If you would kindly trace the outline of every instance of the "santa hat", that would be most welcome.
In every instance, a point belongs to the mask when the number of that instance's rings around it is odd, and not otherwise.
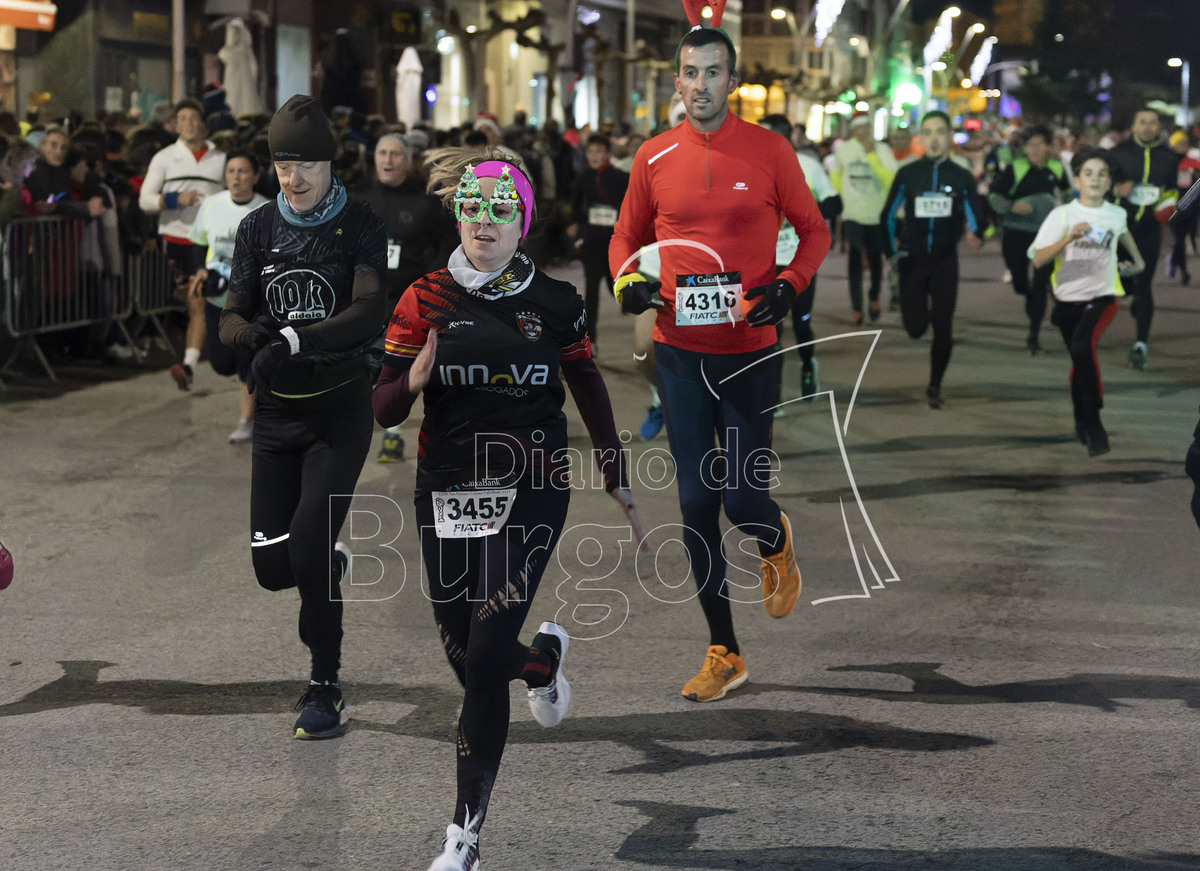
[[[684,9],[690,25],[694,27],[703,23],[703,8],[708,7],[712,13],[707,25],[715,28],[720,26],[725,6],[725,0],[683,0]]]
[[[490,112],[484,111],[480,111],[477,115],[473,125],[473,130],[480,130],[485,128],[491,131],[497,139],[501,137],[501,130],[497,116]]]

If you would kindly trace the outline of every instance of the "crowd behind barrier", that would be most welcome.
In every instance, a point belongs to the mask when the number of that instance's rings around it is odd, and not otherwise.
[[[115,347],[123,352],[116,358],[143,361],[144,332],[170,343],[166,314],[186,311],[177,288],[188,277],[173,274],[157,234],[156,216],[141,213],[137,197],[151,157],[176,139],[167,104],[150,124],[124,115],[19,125],[12,113],[0,112],[0,224],[3,228],[3,285],[0,292],[0,376],[23,354],[33,356],[52,379],[54,373],[43,347],[71,345],[65,356],[104,356]],[[573,197],[578,181],[589,178],[584,152],[588,136],[596,131],[610,139],[612,167],[626,172],[645,137],[623,121],[605,122],[597,130],[562,128],[555,120],[534,128],[519,111],[508,126],[487,111],[452,129],[437,129],[422,121],[411,129],[384,118],[338,107],[330,111],[340,147],[334,166],[353,197],[372,183],[374,146],[384,134],[401,133],[418,179],[425,152],[445,146],[495,144],[523,157],[535,185],[537,219],[524,246],[538,266],[559,265],[579,256],[578,240],[571,235]],[[952,157],[970,169],[984,193],[989,183],[1021,149],[1024,127],[1018,119],[985,124],[981,130],[957,133]],[[257,191],[270,198],[279,192],[267,146],[268,115],[233,117],[216,109],[205,117],[209,138],[219,151],[246,149],[257,155],[264,169]],[[1050,154],[1068,167],[1072,152],[1090,143],[1110,149],[1130,133],[1115,123],[1111,128],[1054,129]],[[888,143],[900,166],[922,154],[920,140],[903,120],[889,135]],[[816,159],[830,162],[847,133],[817,142],[807,140],[801,125],[793,125],[791,140],[797,151],[809,151]],[[1198,129],[1172,131],[1170,146],[1188,155],[1200,176],[1200,150],[1195,149]],[[1181,244],[1177,242],[1170,264],[1188,278]],[[72,160],[87,160],[87,175],[67,181]],[[93,332],[87,342],[57,340],[76,328]],[[104,214],[88,216],[87,206],[99,196],[105,204]],[[206,94],[204,111],[213,108]]]
[[[140,364],[143,356],[128,326],[141,320],[148,321],[169,345],[170,340],[160,317],[168,311],[183,311],[169,263],[160,247],[121,254],[118,262],[106,264],[96,222],[47,216],[12,219],[5,228],[0,253],[3,281],[3,327],[15,342],[0,370],[8,367],[23,350],[29,350],[52,380],[57,380],[53,368],[37,342],[38,335],[79,328],[93,328],[101,338],[115,328]]]

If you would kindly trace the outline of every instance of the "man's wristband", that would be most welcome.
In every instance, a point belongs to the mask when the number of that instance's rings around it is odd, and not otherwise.
[[[169,209],[173,210],[178,208],[179,192],[172,192],[170,193],[163,193],[162,197],[165,209]]]

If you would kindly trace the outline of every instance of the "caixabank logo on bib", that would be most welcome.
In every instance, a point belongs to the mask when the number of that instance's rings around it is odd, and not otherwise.
[[[293,269],[273,277],[266,287],[265,296],[270,312],[280,320],[296,323],[323,320],[333,313],[336,295],[328,280],[322,274],[310,269]]]

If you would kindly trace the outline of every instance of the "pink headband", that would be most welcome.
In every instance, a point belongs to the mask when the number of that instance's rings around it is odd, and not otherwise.
[[[529,180],[514,166],[506,162],[490,160],[479,164],[473,169],[477,178],[494,178],[499,179],[504,170],[508,169],[523,208],[523,226],[521,242],[527,237],[532,219],[534,208],[534,195]]]

